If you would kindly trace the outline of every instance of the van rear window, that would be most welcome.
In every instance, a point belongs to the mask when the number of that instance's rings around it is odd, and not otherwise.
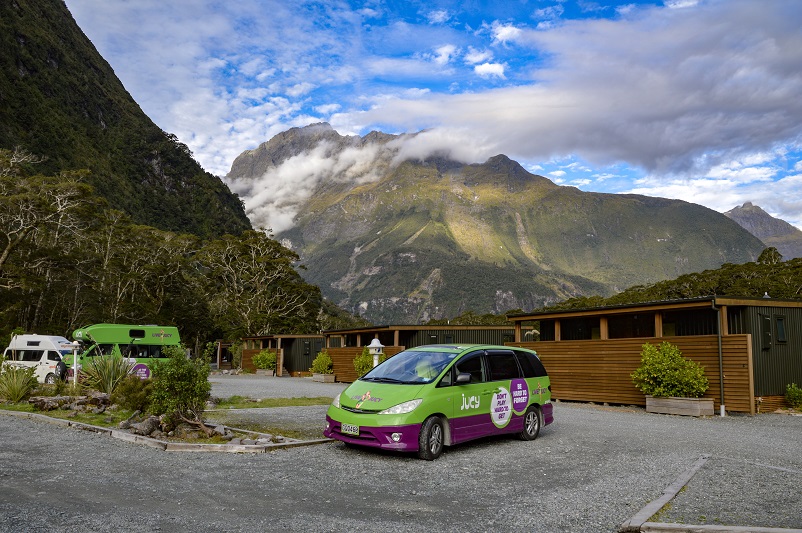
[[[526,352],[516,352],[517,357],[525,378],[546,376],[547,375],[546,371],[541,362],[536,356]]]

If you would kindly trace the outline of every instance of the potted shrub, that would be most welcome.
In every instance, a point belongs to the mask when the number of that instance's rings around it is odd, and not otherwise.
[[[709,385],[702,366],[692,360],[684,358],[678,347],[668,342],[663,342],[658,346],[648,343],[642,346],[641,365],[631,376],[636,387],[646,395],[646,412],[700,416],[714,414],[713,398],[702,398]]]
[[[312,372],[314,381],[325,382],[329,382],[333,383],[335,377],[333,373],[333,361],[325,349],[320,351],[313,361],[310,370]]]
[[[257,373],[270,373],[275,376],[275,372],[277,363],[277,355],[275,351],[270,349],[265,349],[254,355],[252,360],[254,365],[258,368]]]

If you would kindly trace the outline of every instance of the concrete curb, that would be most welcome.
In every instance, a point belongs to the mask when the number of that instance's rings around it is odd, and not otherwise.
[[[802,533],[801,529],[740,526],[700,525],[695,525],[645,522],[639,530],[644,533]]]
[[[279,449],[293,448],[310,445],[322,444],[334,442],[330,439],[296,440],[291,442],[251,445],[207,444],[177,443],[159,440],[118,430],[52,417],[38,413],[0,410],[1,414],[42,421],[56,425],[89,431],[120,440],[164,451],[179,452],[207,452],[240,453],[265,453]]]
[[[649,503],[634,516],[629,520],[621,525],[619,529],[619,533],[632,533],[641,531],[641,527],[648,519],[654,515],[679,493],[683,486],[685,486],[696,473],[708,460],[710,456],[704,455],[698,461],[676,479],[669,487],[665,489],[660,497]]]
[[[764,533],[802,533],[802,529],[775,528],[767,527],[737,526],[707,525],[695,525],[672,523],[649,522],[648,520],[662,509],[666,504],[672,500],[702,467],[711,456],[704,455],[687,470],[678,477],[670,486],[666,488],[661,496],[648,504],[629,520],[620,526],[619,533]]]

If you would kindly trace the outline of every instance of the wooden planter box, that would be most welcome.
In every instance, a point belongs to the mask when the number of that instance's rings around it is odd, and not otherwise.
[[[335,374],[323,374],[315,373],[312,375],[313,381],[327,383],[335,383]]]
[[[653,413],[682,415],[693,416],[714,416],[714,400],[710,398],[655,397],[654,397],[646,395],[646,411]]]

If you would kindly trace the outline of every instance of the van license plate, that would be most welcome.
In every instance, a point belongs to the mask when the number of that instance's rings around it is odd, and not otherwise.
[[[341,432],[344,434],[355,435],[359,435],[359,426],[350,424],[346,424],[344,422],[341,426]]]

